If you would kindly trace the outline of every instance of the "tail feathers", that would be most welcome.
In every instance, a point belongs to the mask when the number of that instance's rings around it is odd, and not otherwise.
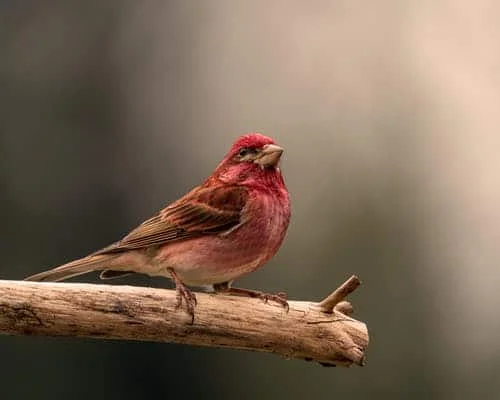
[[[79,259],[49,270],[24,278],[28,281],[60,281],[84,274],[95,271],[105,270],[109,261],[116,257],[116,255],[95,255],[93,256],[89,256]]]

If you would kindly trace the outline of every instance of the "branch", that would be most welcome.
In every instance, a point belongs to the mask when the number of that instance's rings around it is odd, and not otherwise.
[[[368,344],[368,332],[365,324],[349,317],[350,304],[342,300],[348,292],[342,289],[351,279],[320,303],[301,301],[289,301],[290,310],[287,314],[282,306],[256,299],[201,293],[197,293],[198,304],[195,309],[195,319],[192,325],[190,317],[183,308],[176,309],[176,294],[173,290],[117,285],[67,283],[43,283],[19,281],[0,281],[0,334],[67,336],[181,343],[201,346],[224,347],[276,353],[287,358],[296,358],[319,362],[324,365],[363,365],[365,350]],[[334,295],[336,303],[328,299]]]
[[[345,282],[327,297],[319,303],[319,308],[324,312],[328,313],[332,313],[335,308],[340,309],[343,307],[349,307],[345,304],[342,304],[344,299],[358,287],[361,283],[357,276],[353,275]],[[346,313],[348,314],[352,313],[352,309]]]

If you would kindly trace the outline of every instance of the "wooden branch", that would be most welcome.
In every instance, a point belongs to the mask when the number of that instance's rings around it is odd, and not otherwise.
[[[351,293],[361,284],[360,280],[357,276],[353,275],[345,282],[327,297],[318,304],[321,310],[327,313],[332,313],[335,307],[339,308],[338,305]]]
[[[363,365],[365,350],[368,344],[368,332],[365,324],[346,315],[351,308],[349,303],[343,302],[345,307],[336,307],[349,291],[339,288],[343,296],[336,295],[336,304],[328,298],[319,303],[303,301],[289,301],[290,308],[288,313],[279,305],[256,299],[201,293],[197,293],[198,304],[195,309],[195,319],[192,325],[190,317],[183,308],[176,309],[176,293],[172,290],[116,285],[65,283],[43,283],[19,281],[0,281],[0,334],[67,336],[181,343],[201,346],[224,347],[276,353],[287,358],[296,358],[319,362],[324,365]]]

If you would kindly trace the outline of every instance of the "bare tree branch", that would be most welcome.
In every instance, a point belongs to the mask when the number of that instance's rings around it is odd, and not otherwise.
[[[0,281],[0,333],[11,335],[36,335],[67,336],[181,343],[201,346],[224,347],[276,353],[287,358],[296,358],[319,362],[325,365],[363,365],[365,350],[368,344],[368,332],[365,324],[348,316],[352,309],[349,303],[341,300],[352,290],[345,290],[344,285],[351,287],[353,277],[339,288],[342,295],[330,296],[320,303],[301,301],[289,301],[290,309],[288,313],[281,306],[256,299],[201,293],[197,293],[198,303],[196,307],[194,324],[183,308],[176,309],[176,293],[172,290],[117,285],[65,283],[44,283],[17,281]],[[336,301],[327,300],[332,296]]]
[[[335,307],[340,303],[361,284],[360,280],[357,276],[353,275],[345,282],[318,304],[321,310],[327,313],[332,313]]]

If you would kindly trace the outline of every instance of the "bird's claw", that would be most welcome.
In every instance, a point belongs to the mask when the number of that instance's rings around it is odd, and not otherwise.
[[[287,300],[288,297],[286,293],[282,292],[278,292],[277,294],[271,294],[249,289],[239,288],[230,287],[227,283],[221,284],[214,285],[214,289],[217,294],[218,292],[225,293],[231,295],[249,297],[254,298],[258,298],[264,301],[264,303],[268,303],[269,301],[273,301],[283,306],[286,312],[290,311],[289,310],[289,306]]]
[[[175,283],[176,293],[176,304],[175,308],[178,309],[181,307],[183,299],[186,304],[186,309],[188,313],[191,317],[191,324],[195,323],[194,322],[194,309],[197,304],[197,300],[195,295],[192,291],[187,288],[172,268],[167,269]]]
[[[287,313],[289,310],[289,305],[287,301],[288,297],[286,293],[282,292],[279,292],[275,294],[262,293],[259,297],[266,303],[270,302],[268,301],[273,301],[281,305],[285,310]]]
[[[186,312],[190,315],[192,319],[191,323],[195,322],[194,321],[194,309],[197,303],[196,295],[184,285],[176,285],[176,304],[175,308],[178,309],[182,306],[183,299],[186,305]]]

